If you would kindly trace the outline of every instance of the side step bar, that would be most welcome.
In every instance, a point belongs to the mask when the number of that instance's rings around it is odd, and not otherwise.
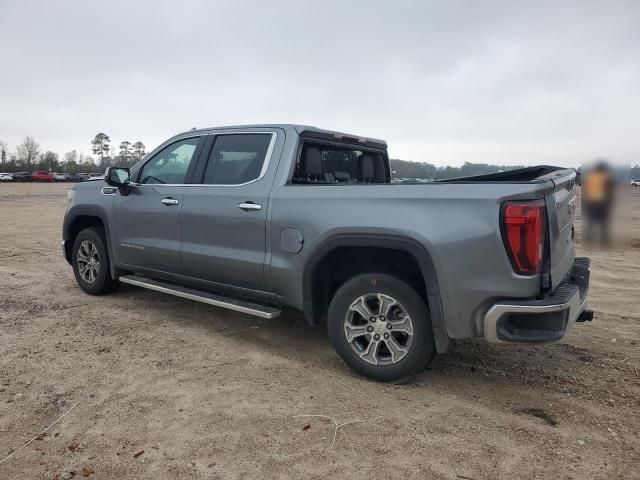
[[[277,308],[234,299],[224,296],[198,290],[165,282],[150,279],[134,275],[129,275],[118,278],[121,282],[176,296],[239,312],[263,318],[270,319],[276,318],[280,316],[281,310]]]

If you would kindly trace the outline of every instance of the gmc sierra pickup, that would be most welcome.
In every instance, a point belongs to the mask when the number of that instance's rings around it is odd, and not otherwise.
[[[417,184],[392,183],[386,142],[298,125],[277,124],[192,130],[170,138],[132,168],[108,168],[103,179],[76,184],[69,192],[70,201],[64,219],[62,249],[82,290],[95,295],[111,292],[122,282],[266,318],[278,317],[283,306],[301,310],[310,324],[325,324],[331,344],[354,371],[380,381],[398,381],[418,373],[454,339],[481,337],[492,343],[560,341],[574,322],[590,319],[592,313],[584,308],[589,280],[589,258],[574,258],[573,229],[575,198],[575,170],[550,167],[534,167],[488,175]]]

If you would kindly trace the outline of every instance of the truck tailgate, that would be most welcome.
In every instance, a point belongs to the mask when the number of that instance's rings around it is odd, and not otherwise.
[[[573,240],[573,225],[575,214],[576,196],[575,171],[571,169],[553,172],[540,178],[549,179],[554,183],[554,190],[545,199],[547,207],[549,234],[550,270],[552,290],[556,288],[562,282],[574,263],[575,251]]]

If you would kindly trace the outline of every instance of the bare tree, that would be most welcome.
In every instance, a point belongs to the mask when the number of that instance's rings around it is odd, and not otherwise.
[[[65,153],[64,158],[64,162],[76,162],[77,164],[78,157],[78,153],[75,149]]]
[[[26,165],[27,169],[31,169],[31,164],[36,160],[38,155],[40,151],[40,147],[38,143],[30,136],[26,136],[22,143],[18,145],[16,149],[17,157],[18,161]]]
[[[91,156],[80,153],[78,159],[78,165],[80,169],[90,173],[98,171],[102,167],[97,166],[95,161]]]
[[[64,154],[63,167],[64,171],[68,173],[78,173],[78,152],[74,149]]]
[[[46,151],[45,153],[41,155],[38,164],[38,168],[43,170],[52,171],[57,170],[59,165],[58,154],[54,152],[50,151]]]
[[[5,165],[7,158],[8,150],[8,146],[6,142],[0,140],[0,163],[3,167]]]
[[[92,152],[100,157],[100,167],[103,168],[106,166],[106,163],[109,159],[110,144],[110,140],[109,136],[103,133],[98,133],[92,141]]]

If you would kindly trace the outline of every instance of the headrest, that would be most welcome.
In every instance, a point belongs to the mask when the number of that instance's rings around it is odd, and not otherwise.
[[[311,147],[306,149],[304,156],[302,160],[302,169],[305,174],[310,175],[322,175],[322,155],[320,150],[314,147]]]
[[[373,158],[369,155],[365,154],[361,160],[361,174],[362,178],[366,180],[370,180],[374,179],[375,174],[375,170]]]
[[[375,169],[374,180],[375,183],[384,183],[387,181],[386,174],[385,162],[381,154],[376,154],[374,158],[374,165]]]

